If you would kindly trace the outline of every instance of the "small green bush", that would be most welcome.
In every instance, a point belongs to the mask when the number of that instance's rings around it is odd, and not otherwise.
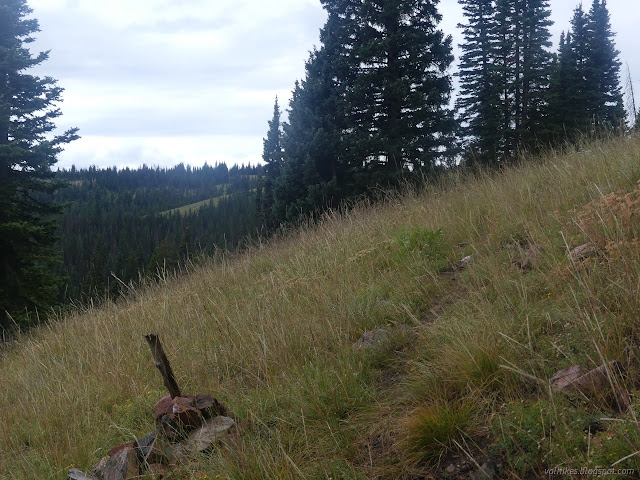
[[[394,233],[394,237],[396,244],[400,246],[403,252],[417,251],[426,257],[431,260],[437,260],[444,257],[445,242],[443,229],[441,228],[433,230],[426,228],[415,227],[412,231],[405,228]]]

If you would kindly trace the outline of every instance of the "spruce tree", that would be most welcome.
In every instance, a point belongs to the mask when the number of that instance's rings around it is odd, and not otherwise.
[[[625,112],[622,92],[619,79],[621,63],[618,58],[620,52],[616,49],[614,40],[615,36],[611,29],[610,17],[605,0],[593,0],[588,17],[588,43],[589,47],[587,53],[586,77],[592,92],[589,107],[589,112],[598,127],[615,128],[625,121]]]
[[[467,149],[467,161],[477,161],[484,164],[494,163],[499,153],[500,137],[498,133],[500,118],[500,97],[497,87],[498,80],[495,64],[497,35],[494,0],[461,0],[466,20],[465,24],[459,25],[463,32],[465,42],[460,47],[463,52],[460,63],[460,93],[455,106],[461,112],[462,130]]]
[[[554,23],[549,20],[551,14],[549,0],[526,0],[521,12],[522,18],[522,73],[519,86],[520,92],[520,102],[518,124],[520,130],[517,134],[519,146],[527,150],[535,150],[544,137],[548,114],[548,101],[552,56],[549,51],[551,45],[549,27]]]
[[[511,159],[520,151],[536,149],[542,139],[548,115],[548,99],[552,57],[548,50],[550,43],[550,15],[549,0],[462,0],[466,21],[462,26],[465,40],[461,47],[464,53],[461,59],[461,96],[457,104],[469,138],[470,157],[489,164]]]
[[[329,14],[327,22],[320,32],[321,47],[312,51],[306,65],[305,79],[296,83],[288,113],[288,122],[283,125],[283,145],[285,153],[284,167],[274,186],[274,213],[278,222],[294,222],[302,216],[314,213],[324,208],[337,206],[344,196],[354,192],[354,167],[345,133],[348,129],[346,114],[346,94],[353,80],[353,67],[352,44],[355,36],[354,7],[358,2],[351,0],[340,2],[329,2],[324,5]]]
[[[566,35],[562,33],[559,44],[559,49],[554,61],[549,96],[549,115],[547,127],[547,137],[550,142],[556,142],[574,138],[577,128],[577,120],[586,118],[586,111],[584,107],[584,102],[579,100],[583,87],[579,86],[583,84],[583,79],[579,73],[575,54],[572,48],[572,35],[570,30]]]
[[[263,141],[263,153],[262,157],[265,164],[264,170],[266,174],[261,178],[257,187],[256,202],[256,207],[258,211],[258,221],[261,228],[266,229],[267,232],[274,228],[276,221],[273,210],[274,206],[274,183],[281,173],[283,158],[282,136],[281,123],[280,119],[281,113],[277,97],[276,97],[272,119],[268,123],[269,126],[267,136]]]
[[[276,220],[290,222],[328,207],[338,206],[343,199],[366,192],[377,185],[394,183],[403,172],[435,168],[445,161],[453,143],[454,122],[452,113],[447,107],[451,91],[451,81],[446,71],[452,62],[451,39],[435,27],[440,18],[436,8],[438,0],[418,0],[411,2],[396,0],[378,0],[371,2],[356,0],[321,0],[329,15],[320,37],[321,46],[313,51],[306,65],[306,77],[296,85],[289,109],[288,122],[283,125],[284,160],[281,172],[274,184],[274,212]]]
[[[589,105],[593,104],[593,90],[586,74],[590,45],[588,27],[588,18],[580,3],[574,12],[571,22],[571,34],[567,41],[568,47],[565,52],[561,52],[560,62],[564,61],[566,68],[564,73],[567,89],[560,94],[565,95],[565,104],[568,109],[565,113],[565,128],[569,133],[568,137],[572,140],[578,132],[587,133],[591,128],[592,120]]]
[[[560,48],[554,70],[550,101],[553,114],[551,119],[552,129],[557,133],[564,133],[569,140],[573,140],[580,134],[594,134],[601,128],[615,129],[625,120],[625,114],[619,78],[620,64],[613,40],[606,1],[594,0],[589,13],[585,13],[581,3],[575,8],[571,23],[571,28]]]
[[[374,173],[382,167],[385,175],[371,180],[393,181],[395,175],[406,168],[432,170],[446,157],[442,154],[450,149],[454,125],[452,113],[447,107],[452,89],[450,76],[446,73],[453,60],[451,41],[437,26],[442,17],[436,8],[440,0],[370,0],[359,7],[361,24],[353,54],[358,69],[353,92],[348,98],[355,140],[361,147],[368,165]]]
[[[39,29],[37,20],[28,17],[32,12],[24,0],[5,0],[0,5],[0,323],[6,327],[10,315],[13,319],[26,319],[26,312],[46,309],[58,300],[60,281],[57,272],[59,261],[54,246],[57,228],[56,216],[61,208],[46,200],[60,185],[51,170],[63,145],[76,138],[76,129],[57,136],[50,134],[54,128],[53,120],[61,114],[55,103],[60,102],[62,90],[52,78],[29,75],[27,70],[44,62],[48,56],[48,51],[33,56],[27,47]]]

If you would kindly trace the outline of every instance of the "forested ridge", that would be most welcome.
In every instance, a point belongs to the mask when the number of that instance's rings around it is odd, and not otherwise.
[[[144,167],[137,169],[74,169],[57,171],[56,178],[65,181],[68,186],[58,191],[52,198],[65,206],[59,237],[60,249],[63,257],[62,271],[65,282],[65,300],[86,300],[93,296],[107,293],[112,296],[116,295],[132,281],[136,283],[141,277],[179,269],[202,255],[212,255],[216,249],[235,249],[245,238],[258,233],[254,212],[254,188],[262,168],[257,166],[234,166],[229,168],[224,164],[195,168],[181,165],[167,169]],[[194,208],[183,208],[195,204]]]

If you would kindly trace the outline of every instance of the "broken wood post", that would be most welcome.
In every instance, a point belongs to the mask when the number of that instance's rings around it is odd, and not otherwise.
[[[171,397],[173,398],[182,396],[175,379],[169,362],[164,352],[160,341],[157,335],[153,334],[145,335],[145,337],[151,350],[156,366],[159,370],[163,378],[164,384],[167,388]]]

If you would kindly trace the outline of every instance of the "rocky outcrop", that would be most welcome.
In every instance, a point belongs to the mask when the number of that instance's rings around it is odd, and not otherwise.
[[[101,480],[134,480],[140,477],[140,465],[135,450],[132,446],[126,446],[118,451],[114,455],[110,457]]]

